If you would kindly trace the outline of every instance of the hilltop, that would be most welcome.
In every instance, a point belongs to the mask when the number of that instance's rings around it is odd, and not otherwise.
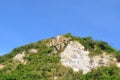
[[[68,33],[69,34],[62,35],[44,40],[39,41],[34,43],[26,44],[28,45],[23,46],[13,49],[10,53],[3,56],[0,56],[0,80],[119,80],[120,78],[120,51],[117,50],[110,46],[107,42],[95,40],[92,39],[92,37],[76,37]]]

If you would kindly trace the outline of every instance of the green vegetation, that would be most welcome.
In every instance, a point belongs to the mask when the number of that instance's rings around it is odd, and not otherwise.
[[[117,50],[116,50],[110,46],[107,42],[101,41],[97,41],[93,40],[93,38],[91,36],[87,37],[79,38],[81,37],[76,37],[72,36],[69,32],[68,34],[64,35],[65,37],[70,38],[70,40],[74,41],[78,41],[79,42],[83,45],[84,45],[85,49],[90,51],[91,54],[89,55],[98,55],[102,53],[103,52],[110,53],[114,53],[112,54],[116,53]]]
[[[81,78],[80,76],[78,80],[119,80],[120,78],[120,69],[115,66],[110,65],[112,66],[108,67],[104,67],[98,68],[98,69],[91,72],[85,75],[82,75]]]
[[[41,40],[43,41],[38,41],[38,42],[16,48],[10,53],[3,56],[0,56],[0,64],[4,64],[6,66],[2,69],[0,69],[0,80],[54,80],[55,77],[57,77],[57,80],[120,80],[120,69],[112,65],[111,67],[101,67],[98,69],[91,72],[87,74],[83,75],[81,71],[77,72],[72,72],[74,71],[70,68],[67,68],[61,65],[60,60],[59,53],[55,55],[50,55],[54,48],[55,47],[47,47],[46,45],[49,40]],[[95,41],[90,37],[81,38],[72,36],[69,32],[68,34],[64,35],[66,37],[70,39],[71,40],[75,41],[75,40],[79,42],[83,45],[84,45],[86,50],[90,50],[91,55],[97,55],[102,53],[103,52],[114,54],[119,62],[120,62],[120,51],[118,51],[111,47],[108,43],[101,41]],[[27,64],[23,64],[19,62],[15,62],[13,59],[13,57],[17,54],[23,52],[21,51],[25,51],[26,57],[25,55],[24,59],[27,60]],[[31,49],[38,49],[38,52],[34,54],[32,54],[28,51]]]

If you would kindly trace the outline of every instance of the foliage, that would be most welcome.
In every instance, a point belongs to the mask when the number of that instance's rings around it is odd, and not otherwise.
[[[117,51],[115,55],[117,59],[118,62],[120,62],[120,51]]]
[[[116,50],[110,46],[107,42],[101,41],[96,41],[98,47],[102,50],[110,53],[111,52],[115,52]]]
[[[120,73],[120,69],[114,66],[108,67],[110,68],[104,67],[102,67],[87,74],[83,75],[81,71],[77,72],[72,72],[74,71],[70,68],[67,68],[61,65],[60,60],[60,56],[59,58],[60,52],[63,50],[60,50],[58,54],[54,55],[51,55],[51,53],[54,49],[54,47],[48,47],[46,46],[47,42],[50,42],[47,40],[44,40],[40,41],[16,48],[11,51],[12,52],[3,56],[0,56],[0,64],[3,63],[5,64],[5,67],[2,69],[0,69],[0,80],[54,80],[54,77],[57,77],[57,80],[119,80]],[[100,54],[104,51],[108,53],[113,53],[120,62],[120,51],[116,52],[117,51],[108,44],[108,43],[101,41],[97,41],[93,40],[93,38],[89,36],[90,37],[79,38],[81,37],[74,37],[69,33],[65,35],[63,35],[73,41],[77,41],[81,43],[81,44],[85,46],[85,50],[89,50],[91,54],[92,55],[96,55]],[[19,62],[15,62],[13,59],[13,57],[17,54],[23,52],[21,51],[25,51],[26,57],[25,55],[24,59],[27,60],[27,64],[22,64]],[[38,52],[34,54],[32,54],[28,51],[31,49],[38,49]]]
[[[115,66],[112,66],[108,67],[101,67],[96,70],[93,71],[85,75],[82,75],[81,78],[80,76],[78,80],[119,80],[120,79],[119,75],[120,77],[120,72],[119,74],[120,70],[120,69]]]

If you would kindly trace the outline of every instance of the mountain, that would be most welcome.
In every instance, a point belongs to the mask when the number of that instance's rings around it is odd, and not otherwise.
[[[0,80],[120,80],[120,51],[117,50],[111,47],[107,42],[101,41],[96,41],[91,38],[93,37],[82,37],[84,38],[76,37],[74,36],[69,33],[68,34],[62,35],[44,40],[39,41],[34,43],[32,43],[13,49],[10,53],[3,56],[0,56]]]

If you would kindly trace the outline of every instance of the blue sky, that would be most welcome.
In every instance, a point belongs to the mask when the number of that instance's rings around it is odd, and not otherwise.
[[[64,34],[69,32],[76,36],[82,36],[80,37],[87,36],[92,36],[94,39],[107,41],[108,43],[117,49],[120,50],[120,23],[120,0],[0,0],[0,50],[0,55],[2,55],[6,53],[9,53],[13,48],[26,44],[51,37],[61,34]]]

